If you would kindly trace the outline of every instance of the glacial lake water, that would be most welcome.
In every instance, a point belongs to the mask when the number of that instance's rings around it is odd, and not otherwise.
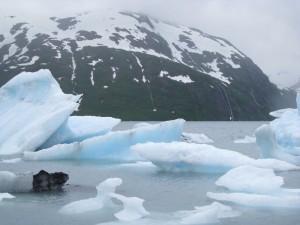
[[[24,193],[14,194],[16,199],[0,202],[0,225],[94,225],[104,222],[114,221],[118,224],[117,220],[113,217],[114,210],[89,212],[85,214],[75,215],[63,215],[57,212],[62,206],[73,201],[96,196],[95,186],[107,178],[114,177],[119,177],[123,179],[123,184],[117,189],[118,193],[128,196],[135,196],[145,199],[144,207],[151,213],[150,217],[155,218],[157,225],[173,224],[168,222],[168,218],[177,210],[190,210],[197,206],[207,205],[213,201],[205,196],[208,191],[217,192],[223,190],[215,185],[215,181],[222,174],[217,175],[168,173],[159,172],[155,167],[145,164],[112,164],[101,162],[81,162],[64,161],[60,162],[36,162],[0,163],[0,170],[7,170],[18,173],[28,171],[37,172],[42,169],[52,172],[63,171],[70,175],[70,179],[63,192],[48,194],[44,193],[38,194]],[[254,144],[235,144],[233,141],[246,135],[252,135],[254,131],[263,122],[187,122],[185,126],[185,132],[204,133],[215,141],[214,146],[235,150],[253,157],[258,157],[258,147]],[[231,205],[242,213],[240,217],[223,219],[220,224],[233,225],[300,225],[299,209],[253,208]],[[285,179],[285,187],[294,188],[300,188],[300,171],[277,173]],[[124,122],[116,129],[126,129],[133,126],[134,122]],[[134,224],[143,225],[143,220]]]

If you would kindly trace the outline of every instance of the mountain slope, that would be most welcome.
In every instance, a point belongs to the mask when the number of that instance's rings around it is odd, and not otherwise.
[[[0,29],[0,84],[4,83],[12,77],[22,71],[33,71],[43,68],[50,69],[62,87],[66,92],[83,93],[84,97],[78,114],[107,115],[119,117],[126,120],[162,120],[179,117],[191,120],[264,120],[269,118],[268,112],[282,106],[290,106],[290,93],[279,90],[249,58],[227,41],[221,38],[209,35],[199,30],[160,21],[137,13],[107,11],[105,12],[91,12],[65,18],[51,17],[41,18],[37,21],[32,18],[7,16],[2,17],[3,25]],[[286,105],[278,105],[281,101]]]

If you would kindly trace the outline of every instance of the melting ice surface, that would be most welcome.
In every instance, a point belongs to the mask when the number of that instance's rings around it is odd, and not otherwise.
[[[73,111],[77,109],[80,96],[69,95],[62,92],[58,84],[51,74],[48,70],[40,70],[40,71],[33,73],[24,72],[13,78],[0,89],[0,128],[6,128],[1,130],[0,139],[0,155],[18,154],[27,151],[34,151],[50,137],[65,121]]]
[[[53,147],[36,152],[25,152],[23,157],[27,160],[50,160],[73,159],[79,159],[83,160],[88,159],[92,160],[103,159],[108,159],[120,161],[125,160],[131,160],[136,158],[130,151],[131,146],[138,143],[153,142],[172,142],[180,139],[183,127],[185,121],[181,119],[163,122],[162,123],[134,128],[130,130],[111,132],[105,135],[84,140],[85,141],[69,144],[65,144],[53,146]]]
[[[73,214],[86,213],[92,211],[99,211],[104,208],[113,208],[114,206],[113,199],[117,199],[119,201],[123,204],[123,209],[113,215],[117,218],[122,221],[131,221],[139,219],[150,214],[144,209],[143,204],[144,200],[136,197],[128,197],[115,193],[117,187],[122,184],[122,180],[119,178],[109,178],[104,181],[97,186],[97,197],[93,198],[86,199],[73,202],[66,205],[60,210],[61,213],[66,214]]]
[[[193,172],[216,173],[225,172],[235,167],[243,165],[253,165],[264,168],[272,168],[279,171],[295,170],[300,168],[286,162],[274,159],[254,159],[235,151],[218,148],[211,145],[180,142],[174,142],[170,143],[151,143],[139,144],[132,146],[132,150],[141,156],[141,157],[150,161],[164,171],[181,172]]]
[[[91,198],[77,201],[70,203],[64,206],[60,211],[61,213],[66,214],[73,214],[84,213],[92,211],[96,211],[106,207],[112,207],[113,205],[110,194],[115,192],[116,188],[122,184],[122,180],[119,178],[110,178],[100,183],[97,187],[97,195],[95,198]]]
[[[252,166],[242,166],[233,169],[228,172],[217,180],[216,183],[217,185],[225,187],[231,191],[234,191],[234,193],[216,193],[208,192],[207,196],[215,200],[230,202],[243,205],[255,207],[275,207],[300,208],[300,189],[294,189],[282,188],[284,181],[282,177],[275,175],[273,170],[254,167]]]
[[[75,142],[79,142],[91,137],[100,136],[105,134],[109,132],[114,127],[122,121],[116,118],[108,117],[84,116],[72,116],[68,118],[68,119],[40,148],[41,149],[47,148],[58,144],[62,144]]]
[[[286,109],[275,111],[270,114],[278,118],[272,121],[271,121],[269,125],[264,125],[258,128],[256,132],[257,143],[260,147],[261,151],[263,157],[268,158],[277,158],[292,163],[300,165],[300,94],[297,95],[297,109]]]

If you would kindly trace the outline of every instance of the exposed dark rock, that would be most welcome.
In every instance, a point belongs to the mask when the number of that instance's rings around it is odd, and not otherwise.
[[[33,191],[36,192],[52,191],[61,190],[64,184],[68,181],[69,177],[68,175],[62,172],[49,173],[43,170],[40,171],[40,172],[34,175],[33,176]]]

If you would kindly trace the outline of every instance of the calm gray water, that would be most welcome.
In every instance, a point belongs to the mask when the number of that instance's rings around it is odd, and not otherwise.
[[[119,177],[123,179],[123,184],[118,188],[118,192],[127,196],[136,196],[145,199],[145,208],[154,215],[167,215],[178,210],[190,210],[196,206],[209,205],[212,201],[206,197],[206,191],[219,191],[214,183],[220,175],[186,174],[175,174],[159,172],[155,167],[132,165],[112,165],[100,163],[66,162],[19,162],[21,163],[6,164],[0,163],[0,170],[8,170],[14,172],[22,172],[29,171],[38,172],[41,168],[50,171],[63,171],[69,173],[70,177],[69,183],[64,192],[48,194],[15,194],[16,199],[0,202],[0,225],[94,225],[103,222],[114,220],[113,212],[92,212],[80,215],[62,215],[58,213],[59,209],[66,204],[76,200],[94,197],[96,193],[95,186],[105,179],[112,177]],[[214,140],[216,146],[238,151],[253,157],[258,157],[258,150],[255,144],[234,144],[233,140],[244,137],[246,135],[252,135],[254,131],[262,122],[187,122],[185,128],[186,132],[204,133]],[[222,220],[221,224],[232,225],[265,225],[269,224],[276,225],[296,225],[300,224],[299,210],[285,209],[260,209],[235,206],[232,206],[243,214],[239,217]],[[287,172],[279,174],[285,178],[285,186],[291,188],[300,188],[300,172]],[[132,127],[134,123],[130,122],[124,122],[116,129],[126,129]],[[157,223],[162,225],[166,223],[162,221]]]

